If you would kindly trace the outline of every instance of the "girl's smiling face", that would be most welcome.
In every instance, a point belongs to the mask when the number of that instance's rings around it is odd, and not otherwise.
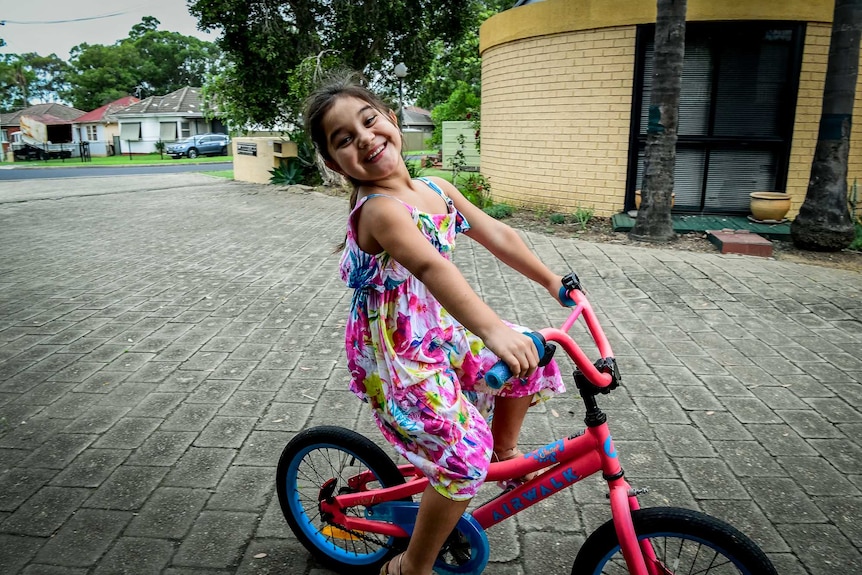
[[[391,174],[402,164],[401,155],[401,137],[392,112],[386,113],[382,112],[364,100],[350,96],[345,96],[337,99],[323,117],[322,124],[331,161],[326,161],[329,167],[359,182],[366,182],[378,180]]]

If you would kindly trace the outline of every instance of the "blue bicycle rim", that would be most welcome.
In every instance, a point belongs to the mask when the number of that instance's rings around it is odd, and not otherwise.
[[[297,483],[298,467],[305,455],[312,451],[327,448],[334,449],[348,454],[364,465],[366,469],[370,469],[367,463],[352,451],[336,445],[320,443],[305,448],[296,455],[289,464],[284,487],[291,512],[296,519],[302,531],[315,546],[332,558],[342,563],[350,565],[368,565],[382,560],[390,550],[384,546],[371,553],[361,553],[345,549],[333,544],[329,538],[322,534],[312,521],[301,504],[298,491],[295,487]],[[391,546],[393,538],[389,538],[385,543]]]
[[[679,533],[667,532],[660,532],[656,533],[652,533],[647,536],[638,536],[638,541],[642,541],[645,539],[651,539],[664,537],[689,541],[696,542],[718,553],[729,561],[740,571],[741,575],[756,575],[745,569],[738,561],[735,557],[731,556],[721,547],[716,546],[710,542],[698,537],[690,536],[683,536]],[[601,560],[596,571],[593,575],[601,575],[603,569],[613,555],[621,552],[621,548],[618,544]]]

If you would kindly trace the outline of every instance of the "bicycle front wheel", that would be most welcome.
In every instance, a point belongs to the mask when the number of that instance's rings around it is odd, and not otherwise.
[[[634,528],[639,540],[649,540],[657,558],[649,573],[668,575],[696,573],[707,575],[777,575],[775,568],[760,548],[749,538],[733,527],[715,518],[693,510],[679,508],[658,507],[638,510],[632,513]],[[586,541],[577,556],[572,569],[572,575],[620,575],[629,574],[612,521],[608,521],[593,533]]]
[[[315,558],[329,568],[341,573],[377,574],[383,562],[394,554],[396,545],[406,546],[406,542],[378,534],[353,532],[343,529],[321,516],[318,505],[321,491],[325,489],[335,494],[341,494],[392,486],[404,483],[404,478],[395,464],[382,449],[365,437],[348,429],[332,426],[322,426],[305,430],[296,435],[285,447],[278,463],[276,489],[283,514],[297,538]],[[361,517],[365,509],[353,508],[346,512]],[[370,481],[356,482],[359,477],[364,477]]]

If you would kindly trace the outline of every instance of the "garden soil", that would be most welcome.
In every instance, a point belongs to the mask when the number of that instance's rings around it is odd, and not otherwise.
[[[678,235],[676,240],[666,243],[655,243],[631,240],[625,232],[613,232],[610,218],[594,217],[583,226],[577,223],[568,222],[559,224],[552,223],[548,215],[517,208],[513,215],[502,220],[514,228],[552,236],[570,238],[596,243],[611,243],[652,248],[673,249],[702,252],[717,252],[717,247],[708,240],[705,233],[692,233]],[[846,250],[838,252],[817,252],[798,249],[791,242],[773,241],[773,259],[839,269],[843,269],[862,273],[862,252]],[[319,186],[315,190],[330,195],[346,196],[345,190],[337,187]]]

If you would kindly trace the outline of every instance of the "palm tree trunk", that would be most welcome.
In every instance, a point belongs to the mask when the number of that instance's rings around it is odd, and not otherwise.
[[[671,200],[674,184],[674,175],[678,122],[678,112],[685,45],[685,24],[687,5],[686,0],[657,0],[657,12],[654,60],[654,80],[650,98],[644,166],[644,176],[641,192],[642,199],[635,224],[629,235],[632,239],[659,242],[666,242],[675,238],[671,217]]]
[[[847,181],[852,115],[858,71],[860,40],[862,36],[862,0],[836,0],[835,4],[819,131],[806,197],[798,215],[791,224],[791,234],[794,244],[800,248],[821,251],[836,251],[845,248],[853,241],[855,233],[853,222],[849,212]]]

